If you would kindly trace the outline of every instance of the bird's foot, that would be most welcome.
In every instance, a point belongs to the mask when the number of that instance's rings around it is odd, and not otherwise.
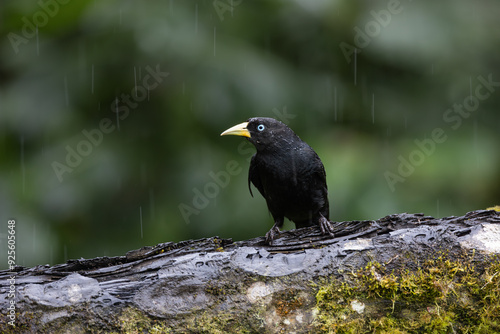
[[[329,220],[325,218],[322,214],[319,220],[319,224],[322,234],[324,235],[328,234],[333,237],[335,236],[332,226]]]
[[[272,245],[273,240],[280,234],[280,230],[279,228],[276,224],[266,233],[265,237],[266,241],[267,244]]]

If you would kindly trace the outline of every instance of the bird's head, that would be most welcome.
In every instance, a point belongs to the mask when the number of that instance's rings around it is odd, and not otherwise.
[[[255,117],[247,120],[247,121],[232,127],[223,132],[220,136],[229,135],[233,135],[246,137],[257,149],[258,151],[278,145],[279,145],[284,141],[288,141],[296,137],[295,133],[287,126],[283,123],[273,118]]]

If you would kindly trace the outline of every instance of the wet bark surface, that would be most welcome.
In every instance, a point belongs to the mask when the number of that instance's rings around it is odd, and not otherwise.
[[[74,260],[54,266],[16,267],[14,272],[0,271],[0,305],[4,311],[9,307],[9,280],[14,274],[16,291],[16,327],[7,325],[9,320],[3,311],[1,330],[5,332],[113,332],[152,332],[155,327],[160,332],[209,332],[202,326],[218,327],[211,322],[218,313],[223,328],[235,323],[256,332],[300,331],[314,323],[315,283],[326,277],[344,278],[346,272],[351,272],[373,261],[384,264],[387,270],[405,267],[411,269],[418,268],[421,259],[428,258],[444,249],[451,258],[456,254],[473,251],[479,263],[483,257],[500,252],[500,216],[499,212],[482,210],[470,212],[463,216],[437,219],[421,214],[394,214],[377,220],[340,222],[335,225],[335,237],[321,235],[317,226],[282,232],[271,246],[265,244],[264,237],[235,242],[217,237],[173,243],[169,242],[128,252],[124,256]],[[289,300],[291,291],[297,303],[295,310],[283,308],[283,300]]]

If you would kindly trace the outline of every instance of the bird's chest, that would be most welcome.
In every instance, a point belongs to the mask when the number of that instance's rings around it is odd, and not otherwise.
[[[263,185],[267,192],[277,192],[288,191],[294,188],[302,186],[302,184],[307,178],[308,171],[307,168],[307,162],[302,157],[291,154],[286,155],[265,155],[258,160],[256,168]]]

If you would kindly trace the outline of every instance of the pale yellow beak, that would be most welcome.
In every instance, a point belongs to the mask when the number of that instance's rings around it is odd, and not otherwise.
[[[221,132],[221,136],[228,135],[233,135],[246,137],[250,138],[251,137],[250,133],[247,128],[248,122],[244,122],[244,123],[239,124],[232,127],[226,130],[222,133]]]

